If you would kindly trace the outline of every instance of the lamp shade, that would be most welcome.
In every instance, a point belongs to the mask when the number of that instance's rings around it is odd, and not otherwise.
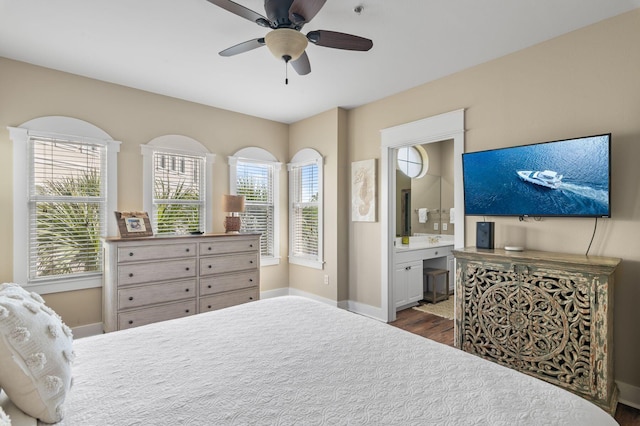
[[[222,211],[234,213],[239,212],[244,212],[244,207],[245,197],[241,195],[231,195],[225,194],[227,195],[223,195],[222,206]]]
[[[273,55],[278,59],[292,60],[296,60],[301,56],[308,44],[308,41],[306,37],[298,31],[287,28],[280,28],[267,33],[265,37],[265,43]]]

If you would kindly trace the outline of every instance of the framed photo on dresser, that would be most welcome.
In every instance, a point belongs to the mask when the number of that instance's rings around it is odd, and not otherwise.
[[[118,228],[121,238],[135,237],[152,236],[153,232],[147,212],[120,212],[116,211],[115,213],[118,224]]]

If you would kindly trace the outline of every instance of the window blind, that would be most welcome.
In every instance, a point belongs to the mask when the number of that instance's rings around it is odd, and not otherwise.
[[[75,276],[100,273],[102,269],[102,261],[100,245],[100,237],[105,234],[106,218],[106,148],[99,144],[44,138],[30,138],[30,152],[31,164],[29,190],[29,280],[71,275]]]
[[[318,164],[312,164],[291,167],[292,219],[292,227],[293,235],[291,239],[292,245],[291,251],[293,256],[306,257],[314,259],[318,258],[319,246],[319,218],[318,214],[319,210],[319,183]]]
[[[196,231],[203,231],[204,227],[203,221],[205,204],[204,199],[203,174],[205,161],[204,157],[186,155],[163,152],[155,152],[153,156],[153,174],[154,190],[153,205],[154,209],[153,220],[156,234],[181,234]]]
[[[261,256],[274,257],[274,189],[273,185],[274,179],[273,165],[242,161],[238,161],[236,175],[236,194],[245,196],[245,212],[241,213],[242,223],[241,232],[253,232],[261,234]]]

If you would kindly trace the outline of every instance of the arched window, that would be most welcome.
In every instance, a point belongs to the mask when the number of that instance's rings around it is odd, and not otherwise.
[[[120,142],[114,141],[106,132],[90,123],[70,117],[50,116],[31,120],[16,128],[9,128],[14,150],[14,281],[41,294],[101,286],[102,262],[101,237],[118,234],[113,212],[116,208],[117,196],[117,154]]]
[[[318,269],[323,269],[323,158],[318,152],[312,149],[303,149],[296,154],[288,165],[289,177],[289,221],[290,225],[289,236],[289,262]]]
[[[150,214],[150,218],[155,234],[184,234],[192,232],[210,232],[212,219],[211,202],[212,165],[215,157],[200,142],[182,135],[165,135],[154,139],[141,147],[143,156],[143,208]]]
[[[255,232],[261,234],[261,266],[279,264],[279,176],[281,165],[273,155],[264,149],[255,147],[249,147],[237,151],[234,155],[229,157],[230,175],[230,193],[234,195],[245,195],[245,211],[241,215],[241,232]]]

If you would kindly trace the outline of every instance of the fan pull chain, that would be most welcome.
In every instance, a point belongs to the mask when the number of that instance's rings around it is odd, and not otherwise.
[[[292,59],[291,56],[287,55],[285,55],[281,58],[284,60],[285,64],[285,84],[288,85],[288,64],[291,59]]]

